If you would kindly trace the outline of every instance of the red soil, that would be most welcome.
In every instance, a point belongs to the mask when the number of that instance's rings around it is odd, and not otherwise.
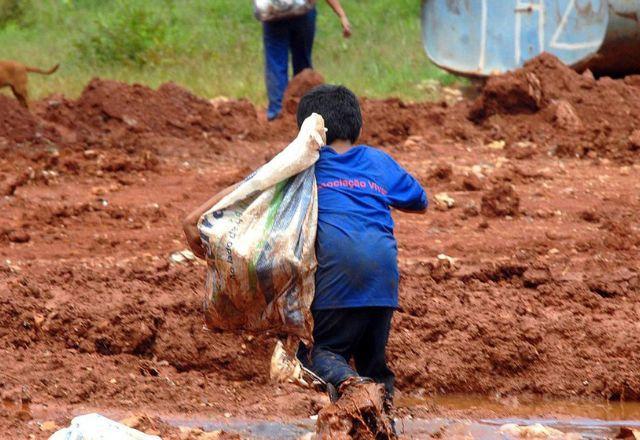
[[[286,113],[294,115],[296,114],[299,99],[316,86],[326,83],[324,77],[318,72],[312,69],[304,69],[289,82],[283,98],[283,108]]]
[[[179,224],[186,212],[223,187],[240,179],[277,152],[296,132],[292,115],[270,124],[259,120],[252,104],[242,101],[208,102],[171,83],[155,89],[94,79],[77,101],[55,96],[34,104],[33,117],[0,95],[0,321],[0,393],[7,404],[0,408],[1,431],[47,437],[17,404],[59,406],[62,420],[87,408],[264,417],[303,417],[318,411],[318,395],[292,387],[273,387],[266,382],[272,337],[213,333],[202,329],[201,301],[204,265],[170,263],[168,255],[185,247]],[[640,399],[640,282],[639,163],[640,89],[633,80],[594,79],[574,73],[549,56],[541,56],[519,71],[489,80],[477,102],[463,101],[455,105],[362,100],[365,123],[363,141],[384,147],[422,181],[431,196],[444,191],[456,201],[452,208],[431,209],[424,217],[395,213],[401,272],[401,307],[396,315],[388,353],[402,394],[465,392],[508,395],[582,396],[609,399]],[[485,146],[493,140],[505,140],[505,148]]]

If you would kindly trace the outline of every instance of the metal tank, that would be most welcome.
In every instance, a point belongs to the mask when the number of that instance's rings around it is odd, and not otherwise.
[[[599,74],[604,74],[614,76],[623,76],[629,74],[640,74],[640,0],[608,0],[609,19],[603,43],[596,54],[591,58],[584,61],[580,67],[586,67]]]
[[[422,33],[424,47],[429,58],[437,65],[455,73],[471,76],[485,76],[515,69],[542,52],[552,53],[565,63],[580,69],[590,68],[595,74],[618,76],[640,72],[640,0],[424,0],[422,4]]]

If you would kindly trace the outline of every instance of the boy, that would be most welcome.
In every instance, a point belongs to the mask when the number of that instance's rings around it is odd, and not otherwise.
[[[297,112],[298,126],[313,112],[320,114],[324,119],[327,130],[327,145],[321,149],[315,170],[318,192],[318,224],[316,246],[318,265],[316,276],[316,289],[312,310],[314,321],[314,346],[310,349],[302,346],[297,355],[307,367],[336,388],[341,396],[347,388],[370,379],[384,385],[389,403],[393,395],[394,374],[387,365],[385,354],[393,312],[398,306],[398,284],[397,245],[393,232],[392,207],[407,212],[424,212],[427,207],[426,194],[418,182],[386,153],[365,145],[354,145],[361,132],[362,118],[358,99],[346,86],[322,85],[313,89],[301,99]],[[348,365],[352,357],[354,361],[355,369]]]
[[[314,344],[312,348],[301,346],[298,355],[304,365],[343,394],[348,388],[370,380],[384,385],[389,404],[393,394],[394,375],[387,365],[385,353],[393,312],[398,306],[398,286],[397,245],[393,233],[392,207],[406,212],[425,212],[427,205],[426,194],[418,182],[386,153],[368,146],[354,144],[361,133],[362,117],[357,97],[344,86],[322,85],[311,90],[301,99],[297,112],[298,126],[314,112],[323,116],[327,133],[327,145],[321,149],[315,170],[318,192],[318,224],[316,246],[318,265],[316,276],[316,289],[312,310],[314,321]],[[227,189],[200,207],[185,219],[185,231],[190,245],[196,255],[204,255],[196,225],[199,217],[231,189]],[[355,370],[349,363],[353,357]]]

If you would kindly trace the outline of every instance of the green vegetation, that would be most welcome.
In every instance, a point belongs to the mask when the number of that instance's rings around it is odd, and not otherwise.
[[[202,96],[246,97],[258,103],[265,102],[261,32],[260,23],[254,19],[250,0],[0,0],[0,59],[11,59],[46,68],[60,61],[61,69],[51,77],[32,76],[31,95],[38,97],[57,92],[76,97],[92,77],[97,76],[147,84],[153,87],[167,81],[175,81]],[[429,99],[424,84],[434,80],[447,84],[457,80],[429,63],[421,45],[418,0],[344,0],[343,4],[352,22],[353,36],[349,41],[342,38],[339,22],[325,3],[320,0],[317,35],[314,56],[315,67],[330,81],[347,85],[359,94],[372,97],[398,96],[411,100]]]

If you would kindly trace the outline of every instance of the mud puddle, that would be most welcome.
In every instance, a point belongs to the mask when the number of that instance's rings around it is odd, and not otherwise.
[[[612,401],[581,399],[568,399],[546,398],[530,396],[524,397],[492,397],[470,394],[451,394],[424,398],[409,397],[404,396],[396,399],[396,407],[408,409],[425,406],[435,407],[447,412],[459,412],[477,416],[474,418],[483,419],[487,416],[494,418],[507,418],[511,417],[522,418],[538,417],[543,418],[551,415],[562,418],[575,418],[596,419],[605,421],[626,420],[633,420],[640,421],[640,401]]]
[[[431,418],[413,418],[409,416],[397,420],[398,432],[408,438],[462,438],[480,440],[516,438],[501,432],[500,427],[509,424],[528,426],[538,424],[570,434],[575,438],[590,440],[610,439],[616,437],[623,427],[640,429],[640,402],[614,402],[532,399],[522,402],[515,400],[492,400],[481,396],[456,395],[435,397],[430,399],[404,398],[398,399],[397,407],[407,410],[423,406],[435,407],[443,416]],[[173,426],[199,427],[207,431],[223,430],[240,434],[243,438],[270,439],[296,439],[315,430],[315,417],[285,422],[239,419],[213,420],[209,419],[172,417],[162,419]],[[482,414],[495,414],[485,418]]]
[[[298,420],[291,422],[283,422],[259,420],[233,419],[218,420],[191,418],[187,419],[175,418],[162,418],[166,423],[178,427],[200,428],[204,431],[214,431],[223,430],[227,432],[240,434],[241,438],[264,439],[297,439],[310,432],[314,432],[315,421],[311,419],[302,420]]]
[[[522,426],[538,424],[559,430],[568,434],[580,434],[570,438],[579,438],[587,440],[601,440],[614,438],[620,431],[621,427],[640,429],[640,421],[608,421],[595,419],[581,418],[562,420],[550,418],[502,418],[475,420],[457,420],[445,418],[427,419],[404,419],[398,421],[399,434],[409,438],[461,438],[479,440],[504,439],[515,438],[501,432],[500,428],[506,424],[516,424]],[[233,433],[238,433],[242,438],[263,439],[298,439],[307,433],[314,432],[315,421],[310,419],[306,420],[300,420],[290,423],[247,420],[216,421],[192,419],[187,420],[175,419],[163,419],[174,426],[198,427],[206,431],[213,431],[222,430]]]
[[[640,402],[609,402],[578,400],[558,400],[534,398],[520,401],[514,398],[500,400],[471,395],[449,395],[430,398],[414,398],[402,397],[397,399],[397,406],[403,417],[397,419],[397,427],[401,438],[420,439],[434,438],[487,440],[492,439],[515,439],[523,436],[510,436],[500,429],[505,425],[531,426],[537,424],[569,434],[566,439],[600,440],[616,438],[622,428],[640,429]],[[33,423],[37,426],[47,420],[66,420],[62,426],[75,416],[95,412],[115,420],[138,418],[154,421],[134,428],[144,431],[149,427],[166,426],[161,437],[169,439],[178,438],[168,434],[178,432],[177,428],[190,428],[210,432],[222,430],[230,434],[237,434],[244,439],[297,439],[315,431],[316,417],[269,420],[246,416],[193,414],[157,413],[142,410],[143,416],[136,416],[127,411],[96,407],[81,407],[71,408],[34,404],[17,405],[13,402],[3,401],[3,407],[18,416],[26,424]],[[566,438],[562,437],[539,437],[544,438]]]

